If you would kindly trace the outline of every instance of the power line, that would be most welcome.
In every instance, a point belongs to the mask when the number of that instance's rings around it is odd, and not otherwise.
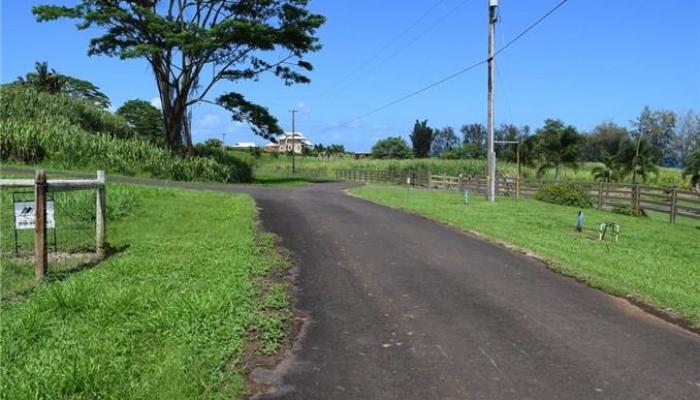
[[[379,67],[403,52],[420,39],[437,27],[444,20],[455,13],[458,9],[471,0],[463,0],[457,4],[457,5],[441,16],[425,29],[419,33],[402,46],[397,49],[387,57],[385,57],[365,71],[362,77],[366,77]]]
[[[406,100],[442,84],[476,68],[479,66],[488,62],[490,58],[486,58],[469,66],[447,76],[422,88],[401,97],[354,118],[351,120],[336,126],[325,129],[319,132],[320,133],[330,130],[346,126],[356,121],[367,117]],[[493,59],[520,39],[526,34],[542,22],[569,0],[562,0],[541,17],[527,27],[503,46],[493,53]]]
[[[376,52],[365,60],[364,62],[343,77],[334,85],[328,89],[325,93],[343,84],[350,78],[374,61],[393,45],[421,22],[440,5],[447,0],[439,0],[416,19],[405,29],[395,36]]]

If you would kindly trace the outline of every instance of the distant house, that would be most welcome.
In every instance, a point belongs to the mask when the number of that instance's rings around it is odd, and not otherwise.
[[[309,148],[314,145],[300,132],[296,132],[292,133],[288,132],[287,133],[280,135],[275,138],[277,143],[270,143],[264,146],[265,151],[284,153],[294,151],[295,154],[301,154],[304,148]]]
[[[367,158],[371,157],[372,153],[370,152],[356,152],[352,154],[355,159],[360,159]]]
[[[236,142],[232,147],[235,149],[248,149],[260,147],[258,145],[252,142]]]

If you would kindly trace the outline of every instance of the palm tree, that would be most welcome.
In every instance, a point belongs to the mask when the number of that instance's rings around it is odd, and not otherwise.
[[[615,158],[615,163],[619,169],[621,177],[632,175],[632,184],[636,184],[638,175],[645,182],[649,175],[658,173],[658,168],[654,162],[654,154],[653,147],[646,138],[640,138],[637,143],[629,142],[625,144],[619,154]]]
[[[17,79],[20,83],[33,86],[40,91],[45,91],[53,94],[57,94],[62,92],[65,86],[65,82],[60,75],[53,69],[49,70],[48,63],[44,61],[44,62],[35,62],[35,71],[26,74],[24,78],[20,77]]]
[[[560,120],[555,120],[547,119],[544,126],[537,131],[534,148],[534,156],[538,175],[542,176],[547,169],[555,168],[555,179],[559,181],[562,168],[566,166],[575,170],[580,166],[579,161],[581,157],[581,149],[582,137],[572,125],[567,126]]]
[[[595,181],[601,181],[607,183],[618,181],[620,177],[620,171],[618,167],[615,162],[616,161],[614,156],[609,156],[604,158],[604,165],[592,168],[591,173]]]
[[[695,149],[691,155],[689,156],[685,167],[683,171],[683,178],[690,176],[690,180],[691,186],[695,187],[696,189],[700,188],[700,147]]]
[[[108,108],[110,104],[108,96],[99,90],[99,88],[90,82],[69,76],[61,74],[53,69],[49,69],[48,62],[35,62],[35,71],[27,73],[24,78],[20,77],[18,79],[19,84],[33,86],[36,90],[53,94],[64,94],[71,97],[86,101],[101,108]]]

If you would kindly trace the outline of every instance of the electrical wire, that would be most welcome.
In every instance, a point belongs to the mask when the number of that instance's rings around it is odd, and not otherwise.
[[[333,90],[344,84],[349,79],[354,76],[381,56],[386,51],[390,48],[399,40],[425,19],[429,14],[447,0],[439,0],[435,3],[416,19],[406,28],[397,35],[395,36],[376,52],[366,59],[357,67],[344,76],[335,84],[325,91],[324,94]]]
[[[349,121],[320,131],[320,133],[346,126],[390,107],[431,89],[474,69],[483,64],[487,63],[493,58],[497,56],[524,36],[567,2],[569,0],[562,0],[553,7],[542,16],[532,23],[512,39],[496,51],[491,58],[486,58],[467,67],[453,73],[445,77],[422,88],[412,92],[399,98],[358,116]]]

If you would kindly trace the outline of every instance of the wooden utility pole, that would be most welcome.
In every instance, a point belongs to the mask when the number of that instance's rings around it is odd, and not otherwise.
[[[47,191],[48,187],[45,170],[37,170],[35,177],[35,254],[35,276],[37,280],[43,279],[47,273],[47,266],[48,262],[47,255],[46,239],[47,223]]]
[[[487,165],[487,181],[486,196],[488,201],[494,202],[496,194],[496,158],[494,150],[494,133],[495,125],[494,102],[495,63],[494,57],[495,45],[495,25],[497,17],[498,0],[489,0],[489,6],[488,56],[487,101],[487,124],[488,142]]]
[[[292,172],[294,175],[295,171],[295,120],[295,113],[299,111],[292,109],[290,111],[292,115]]]

